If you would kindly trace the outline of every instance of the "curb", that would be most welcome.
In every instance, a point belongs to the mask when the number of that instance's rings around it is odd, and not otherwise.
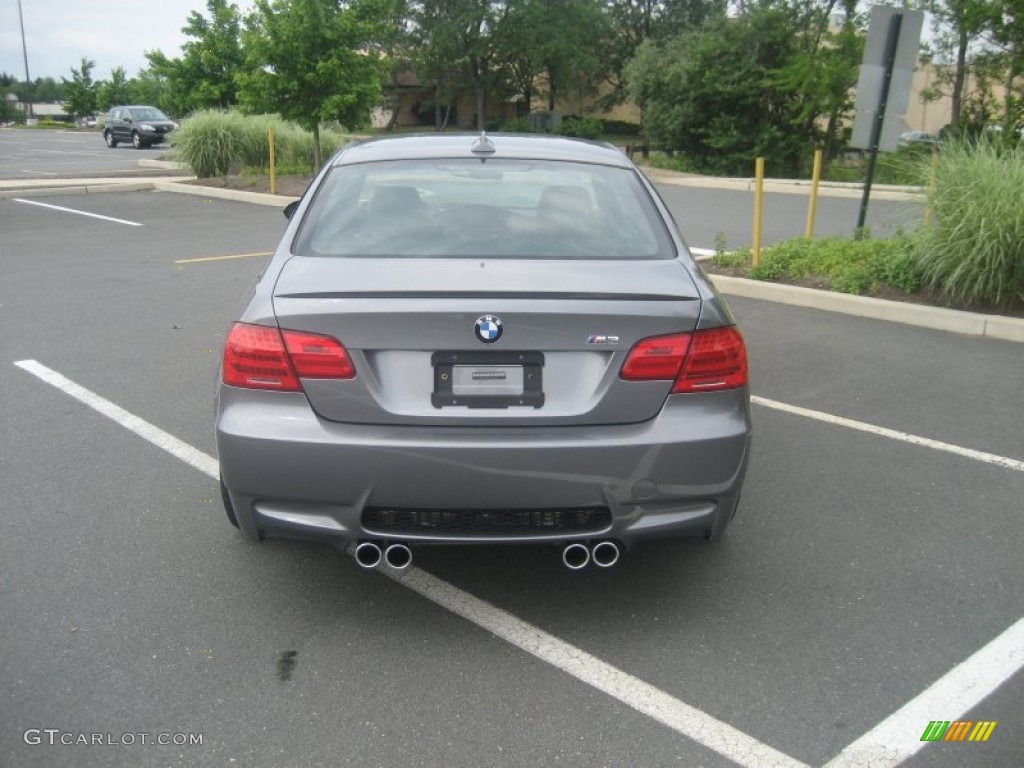
[[[754,178],[727,178],[677,175],[673,172],[640,165],[641,170],[652,182],[685,187],[753,192],[755,185]],[[892,201],[921,201],[926,193],[921,187],[874,184],[872,188],[872,199]],[[806,196],[810,194],[811,182],[806,180],[765,179],[763,187],[765,193],[793,194]],[[818,190],[819,196],[858,199],[862,197],[864,184],[844,182],[820,182]]]
[[[962,311],[853,295],[727,276],[708,274],[715,286],[725,294],[797,306],[963,334],[1019,343],[1024,343],[1024,319]]]
[[[44,197],[66,195],[89,194],[112,192],[128,192],[149,190],[154,189],[157,182],[150,181],[142,182],[106,183],[95,184],[46,187],[25,187],[18,189],[0,189],[0,199],[6,199],[22,197]]]
[[[157,182],[154,188],[160,191],[194,195],[273,207],[282,208],[298,198],[292,197],[219,188],[213,188],[175,182]]]

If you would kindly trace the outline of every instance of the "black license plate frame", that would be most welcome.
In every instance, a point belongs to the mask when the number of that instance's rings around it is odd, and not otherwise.
[[[534,351],[522,352],[510,351],[439,351],[432,354],[431,361],[434,372],[434,390],[431,397],[432,405],[436,408],[459,406],[478,409],[504,409],[521,406],[539,409],[544,405],[543,379],[544,353]],[[521,366],[523,370],[523,390],[521,394],[500,395],[454,394],[453,389],[454,378],[453,371],[454,366]]]

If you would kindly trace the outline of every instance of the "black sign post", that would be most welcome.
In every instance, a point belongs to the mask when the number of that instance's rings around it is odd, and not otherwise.
[[[903,13],[896,12],[889,20],[884,57],[885,67],[878,108],[873,122],[869,144],[869,159],[866,178],[857,223],[857,232],[861,231],[865,225],[869,200],[887,106],[903,18]]]

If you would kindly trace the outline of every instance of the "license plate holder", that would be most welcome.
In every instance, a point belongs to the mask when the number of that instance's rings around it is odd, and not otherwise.
[[[516,406],[539,408],[543,406],[544,400],[542,373],[545,356],[540,352],[504,352],[434,352],[431,360],[434,370],[434,391],[430,400],[435,408],[454,406],[495,409]]]

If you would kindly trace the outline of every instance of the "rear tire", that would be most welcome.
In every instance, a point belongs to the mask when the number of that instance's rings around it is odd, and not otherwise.
[[[231,500],[225,485],[221,479],[220,485],[222,501],[228,520],[235,528],[240,528],[239,524],[236,517]]]
[[[106,144],[108,148],[115,148],[118,143],[110,130],[104,132],[104,139]]]
[[[135,149],[142,149],[145,145],[138,133],[134,132],[132,134],[132,144]]]

